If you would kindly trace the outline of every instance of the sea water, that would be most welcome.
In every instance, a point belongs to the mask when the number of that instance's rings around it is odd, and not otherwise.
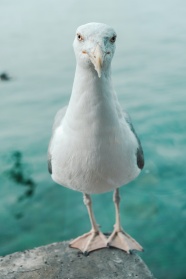
[[[5,72],[12,78],[8,81],[0,80],[0,133],[1,137],[0,156],[0,254],[4,255],[50,243],[70,239],[86,232],[90,229],[89,219],[82,198],[82,194],[62,187],[54,183],[47,171],[47,150],[54,116],[57,110],[69,102],[75,68],[75,60],[72,44],[76,28],[80,25],[92,21],[108,23],[117,31],[117,47],[112,66],[113,80],[121,105],[129,112],[136,130],[141,140],[145,156],[145,168],[137,179],[121,189],[121,219],[123,228],[137,240],[145,249],[144,253],[140,254],[157,278],[170,278],[181,279],[186,278],[185,252],[186,240],[186,202],[186,175],[185,171],[186,161],[186,39],[186,4],[184,0],[160,1],[135,0],[115,1],[64,1],[34,0],[30,1],[18,0],[1,0],[0,5],[0,74]],[[114,207],[112,201],[112,193],[93,196],[93,205],[96,218],[103,232],[111,232],[114,224]]]

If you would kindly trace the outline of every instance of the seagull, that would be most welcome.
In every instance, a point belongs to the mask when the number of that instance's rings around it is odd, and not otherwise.
[[[144,165],[144,159],[142,147],[139,139],[135,131],[130,118],[126,111],[122,109],[119,102],[112,82],[111,71],[111,62],[114,55],[117,35],[113,28],[105,24],[92,22],[78,27],[73,44],[75,54],[77,63],[72,91],[68,106],[61,109],[57,112],[54,122],[52,136],[49,144],[48,153],[48,168],[52,178],[55,182],[63,186],[83,193],[83,199],[89,215],[91,226],[90,232],[86,233],[70,242],[70,247],[81,250],[86,255],[92,251],[107,247],[115,247],[129,253],[133,250],[143,251],[142,246],[123,230],[121,225],[119,205],[120,201],[119,188],[133,180],[138,176]],[[113,200],[115,207],[116,220],[113,232],[107,237],[101,231],[96,221],[92,208],[91,194],[98,194],[113,191]]]

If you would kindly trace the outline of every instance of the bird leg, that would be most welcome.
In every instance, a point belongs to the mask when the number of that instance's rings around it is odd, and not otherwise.
[[[94,215],[92,209],[92,204],[90,196],[88,194],[84,194],[84,202],[87,208],[91,224],[91,228],[90,232],[83,234],[85,235],[80,236],[74,240],[70,243],[70,247],[79,249],[80,250],[86,255],[90,252],[94,250],[95,250],[107,247],[107,239],[99,229],[97,224],[96,223]]]
[[[113,200],[115,205],[116,215],[116,222],[114,226],[114,230],[107,240],[107,245],[109,246],[118,248],[125,251],[129,254],[131,250],[134,250],[143,251],[143,249],[140,244],[135,241],[132,237],[125,232],[124,231],[121,226],[120,220],[119,205],[120,202],[119,189],[117,189],[114,191]]]

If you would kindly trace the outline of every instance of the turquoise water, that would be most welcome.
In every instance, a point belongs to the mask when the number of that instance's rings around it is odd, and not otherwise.
[[[114,27],[118,34],[117,48],[113,62],[113,79],[120,102],[129,112],[133,120],[134,125],[143,145],[146,161],[145,169],[137,179],[121,189],[121,217],[123,226],[145,249],[144,253],[140,254],[157,278],[186,279],[185,251],[186,241],[186,202],[186,175],[185,171],[186,159],[186,47],[186,4],[184,0],[160,1],[143,0],[109,1],[60,1],[38,0],[27,1],[0,0],[0,73],[6,70],[13,79],[8,82],[0,81],[0,125],[1,129],[0,162],[0,254],[4,255],[9,253],[75,237],[89,230],[89,223],[86,210],[83,204],[81,194],[59,186],[52,181],[46,167],[46,155],[53,119],[57,110],[68,102],[70,96],[75,66],[75,60],[72,48],[72,43],[76,27],[84,23],[92,21],[104,22]],[[105,232],[111,231],[114,221],[114,210],[112,202],[112,193],[93,196],[93,205],[97,220]]]

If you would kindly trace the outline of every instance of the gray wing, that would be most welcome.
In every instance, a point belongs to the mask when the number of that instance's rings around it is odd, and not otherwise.
[[[54,133],[55,133],[55,131],[61,123],[61,122],[65,115],[67,109],[67,105],[66,107],[64,107],[57,112],[55,117],[54,120],[53,126],[52,129],[52,137],[51,137],[48,149],[48,161],[47,159],[48,163],[48,170],[51,175],[52,173],[52,158],[50,148],[51,150],[51,145]]]
[[[140,140],[138,137],[134,128],[130,117],[126,111],[123,111],[123,115],[131,130],[135,136],[137,140],[138,144],[138,149],[137,147],[136,154],[137,164],[140,169],[143,169],[144,165],[144,156],[143,151]]]
[[[125,120],[128,124],[131,130],[135,136],[137,140],[138,144],[138,149],[137,147],[136,154],[137,164],[140,169],[142,169],[144,166],[144,156],[143,151],[140,140],[139,139],[132,124],[131,118],[130,117],[126,111],[122,109],[119,103],[116,93],[114,91],[113,96],[115,100],[115,104],[118,117],[121,121],[123,118],[123,116]]]

